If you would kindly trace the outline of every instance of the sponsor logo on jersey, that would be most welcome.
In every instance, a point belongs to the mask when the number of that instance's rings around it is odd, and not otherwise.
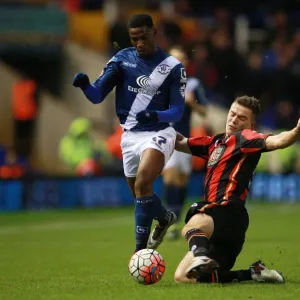
[[[135,93],[140,93],[142,94],[153,95],[151,96],[161,94],[161,91],[157,90],[149,90],[145,88],[137,88],[130,86],[128,86],[128,90]]]
[[[211,167],[217,164],[222,156],[226,148],[226,146],[224,145],[220,145],[215,148],[209,158],[208,162],[207,167]]]
[[[144,75],[137,77],[136,81],[137,85],[141,88],[137,88],[130,86],[128,86],[128,90],[135,93],[138,93],[150,95],[156,95],[161,94],[161,91],[157,90],[156,88],[151,86],[151,82],[150,78]]]
[[[169,73],[170,73],[171,69],[171,67],[170,66],[166,64],[161,64],[163,65],[159,65],[157,68],[158,73],[163,74],[161,75],[165,75]]]
[[[138,65],[125,61],[123,61],[122,65],[127,67],[136,68],[137,66]]]
[[[144,75],[140,76],[136,79],[137,84],[141,87],[144,88],[145,88],[149,87],[150,83],[149,85],[150,80],[149,77],[148,77]]]

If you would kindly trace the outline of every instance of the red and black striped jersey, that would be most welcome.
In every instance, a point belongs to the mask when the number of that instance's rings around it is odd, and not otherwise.
[[[197,137],[188,139],[188,145],[192,155],[201,157],[207,159],[207,171],[204,186],[204,201],[211,202],[235,201],[240,200],[244,201],[248,193],[251,180],[255,169],[259,161],[262,152],[266,151],[265,140],[270,134],[261,134],[248,129],[244,129],[237,132],[225,140],[225,133],[213,136]]]

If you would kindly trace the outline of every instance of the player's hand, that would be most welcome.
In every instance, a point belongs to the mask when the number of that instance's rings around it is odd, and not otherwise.
[[[86,74],[82,73],[77,73],[74,77],[73,81],[73,85],[74,87],[78,87],[84,90],[86,88],[87,88],[90,83],[89,78]]]
[[[138,113],[137,112],[136,119],[141,125],[154,124],[158,122],[159,122],[159,118],[157,112],[155,111],[151,111],[145,110]]]
[[[184,140],[185,138],[183,135],[178,132],[176,132],[176,142],[180,142]]]

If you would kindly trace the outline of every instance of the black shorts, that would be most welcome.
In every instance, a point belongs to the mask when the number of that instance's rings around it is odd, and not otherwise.
[[[209,251],[209,257],[214,259],[219,263],[221,268],[229,270],[233,267],[236,259],[242,249],[245,239],[246,232],[249,224],[249,217],[246,209],[243,203],[237,202],[229,202],[225,205],[206,206],[208,202],[197,202],[192,205],[187,213],[185,221],[187,223],[193,215],[200,213],[204,213],[212,217],[214,221],[214,230],[211,239],[211,245]]]

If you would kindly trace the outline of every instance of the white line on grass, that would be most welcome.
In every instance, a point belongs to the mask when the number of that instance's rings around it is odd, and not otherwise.
[[[127,225],[134,222],[134,215],[128,216],[119,217],[108,219],[91,220],[85,221],[87,220],[69,221],[61,222],[45,223],[30,225],[23,224],[12,226],[3,226],[0,230],[0,235],[6,235],[17,234],[25,232],[36,232],[51,231],[55,230],[59,231],[77,229],[81,229],[101,227],[109,226],[112,227],[123,225]]]

